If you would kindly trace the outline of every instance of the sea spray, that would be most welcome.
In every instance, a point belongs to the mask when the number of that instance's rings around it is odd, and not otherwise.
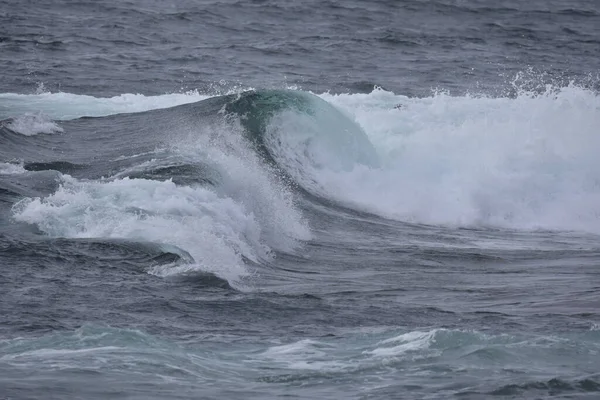
[[[353,172],[324,172],[319,177],[322,186],[331,188],[328,195],[344,203],[385,216],[414,222],[468,226],[487,225],[502,227],[530,229],[561,229],[600,232],[600,178],[597,154],[600,144],[597,128],[600,124],[600,97],[591,90],[572,85],[559,88],[550,87],[542,94],[522,92],[516,98],[473,96],[455,97],[442,93],[426,98],[408,98],[380,90],[367,94],[345,95],[321,95],[327,100],[351,114],[363,128],[380,155],[383,165],[382,169],[369,169],[358,165]]]

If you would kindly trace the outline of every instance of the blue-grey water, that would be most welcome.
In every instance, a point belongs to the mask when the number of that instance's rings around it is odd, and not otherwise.
[[[600,399],[600,3],[594,0],[288,1],[57,1],[1,0],[0,11],[0,399],[499,399]]]

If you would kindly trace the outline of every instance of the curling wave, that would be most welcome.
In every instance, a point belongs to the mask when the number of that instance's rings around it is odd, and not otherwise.
[[[369,94],[317,96],[303,91],[277,90],[253,91],[203,99],[198,102],[138,113],[61,121],[62,135],[12,136],[8,127],[0,128],[0,161],[25,167],[16,178],[54,168],[61,173],[61,186],[55,193],[28,197],[13,207],[15,219],[34,224],[49,235],[69,237],[123,237],[172,244],[190,253],[195,263],[159,272],[163,274],[193,270],[211,271],[233,284],[252,274],[247,266],[271,259],[276,251],[292,252],[312,237],[302,203],[306,192],[326,199],[332,208],[337,203],[402,221],[465,226],[491,226],[515,229],[556,229],[600,232],[600,191],[596,152],[599,145],[596,128],[600,123],[600,100],[595,92],[575,86],[552,88],[543,93],[522,92],[511,98],[460,97],[438,94],[428,98],[409,98],[378,89]]]

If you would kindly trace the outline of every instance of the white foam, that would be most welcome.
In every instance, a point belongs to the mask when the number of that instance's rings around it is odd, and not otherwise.
[[[170,244],[188,251],[195,261],[195,269],[213,273],[235,284],[248,274],[241,257],[243,256],[256,261],[262,257],[268,257],[269,248],[261,242],[261,228],[252,214],[230,198],[224,198],[207,189],[178,186],[170,181],[161,182],[150,180],[125,178],[106,182],[87,182],[64,176],[62,185],[55,193],[45,198],[25,199],[14,206],[14,219],[35,224],[44,232],[54,237],[85,238],[124,238]]]
[[[270,119],[264,134],[264,141],[275,161],[291,175],[295,182],[312,192],[320,194],[327,193],[327,188],[322,188],[320,176],[323,171],[334,174],[351,172],[357,164],[373,166],[379,165],[377,154],[362,129],[342,112],[324,101],[311,95],[301,94],[308,103],[307,110],[299,111],[293,108],[279,112]]]
[[[52,121],[49,116],[40,113],[34,114],[27,113],[14,118],[11,122],[6,125],[7,128],[17,133],[27,136],[33,136],[41,133],[46,134],[60,133],[64,132],[63,128],[59,126],[56,122]]]
[[[413,359],[434,356],[441,354],[441,349],[435,348],[436,336],[442,330],[434,329],[430,331],[414,331],[395,336],[391,338],[373,343],[373,336],[369,335],[350,336],[333,342],[304,339],[291,343],[269,347],[266,351],[260,353],[258,358],[271,363],[276,363],[293,370],[338,372],[371,368],[400,359]]]
[[[405,343],[410,342],[420,341],[423,339],[432,339],[437,330],[430,331],[414,331],[401,334],[381,341],[377,344],[387,344],[401,342]]]
[[[309,240],[311,236],[310,228],[295,204],[292,195],[285,182],[281,181],[259,157],[253,146],[248,144],[240,126],[222,125],[189,127],[189,135],[183,135],[181,139],[172,143],[171,148],[182,157],[211,164],[221,178],[215,192],[233,199],[247,210],[250,210],[260,225],[265,240],[271,248],[288,252],[296,249],[298,240]]]
[[[239,132],[231,132],[231,126],[202,127],[189,127],[189,136],[184,135],[186,127],[177,127],[183,131],[180,140],[172,144],[170,151],[177,153],[176,162],[209,164],[221,178],[215,187],[194,187],[177,185],[171,181],[161,181],[126,178],[121,174],[104,181],[80,181],[69,176],[63,176],[63,182],[55,193],[45,198],[25,199],[13,207],[14,219],[37,225],[43,232],[55,237],[84,238],[126,238],[174,245],[189,253],[195,259],[193,264],[164,265],[151,268],[148,272],[161,276],[197,271],[211,272],[228,281],[237,288],[246,289],[242,282],[250,273],[242,258],[258,263],[271,258],[273,249],[292,252],[297,246],[299,240],[310,239],[310,231],[299,210],[295,207],[290,191],[264,165]],[[160,165],[161,160],[153,160],[135,168]],[[165,158],[163,162],[170,162],[171,158]]]
[[[349,365],[337,357],[335,353],[336,347],[309,339],[304,339],[289,344],[271,347],[261,354],[260,357],[267,360],[271,363],[275,362],[280,364],[291,370],[318,371],[338,371],[348,369]]]
[[[323,170],[318,177],[320,187],[328,188],[328,196],[352,206],[397,219],[423,223],[458,225],[488,225],[513,228],[575,230],[600,232],[600,160],[597,155],[600,150],[600,97],[593,91],[575,86],[559,88],[548,87],[545,93],[537,94],[521,91],[516,98],[501,98],[466,96],[456,98],[442,93],[426,98],[409,98],[380,90],[368,94],[336,95],[324,94],[320,96],[352,116],[364,129],[378,152],[383,164],[381,170],[358,167],[351,172]],[[400,110],[393,107],[402,103]]]
[[[0,175],[17,175],[22,174],[26,172],[26,170],[24,169],[22,164],[6,163],[0,162]]]
[[[313,355],[322,355],[325,353],[314,346],[319,343],[315,341],[310,339],[303,339],[296,342],[291,343],[283,345],[274,346],[267,349],[264,353],[265,356],[273,357],[277,358],[282,356],[287,357],[292,354]]]
[[[411,352],[428,349],[435,339],[436,330],[426,332],[418,331],[405,333],[389,339],[384,340],[378,343],[378,347],[365,353],[380,357],[396,357]],[[395,344],[392,346],[388,346],[391,344]]]

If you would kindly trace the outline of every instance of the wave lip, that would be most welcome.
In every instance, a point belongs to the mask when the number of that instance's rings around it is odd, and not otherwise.
[[[349,171],[358,165],[375,168],[379,165],[378,155],[361,127],[353,121],[353,118],[317,96],[306,92],[287,90],[266,90],[244,92],[226,106],[226,111],[239,117],[240,121],[251,141],[255,143],[258,151],[263,153],[264,157],[271,160],[298,184],[310,192],[319,193],[323,191],[319,176],[324,171]]]

